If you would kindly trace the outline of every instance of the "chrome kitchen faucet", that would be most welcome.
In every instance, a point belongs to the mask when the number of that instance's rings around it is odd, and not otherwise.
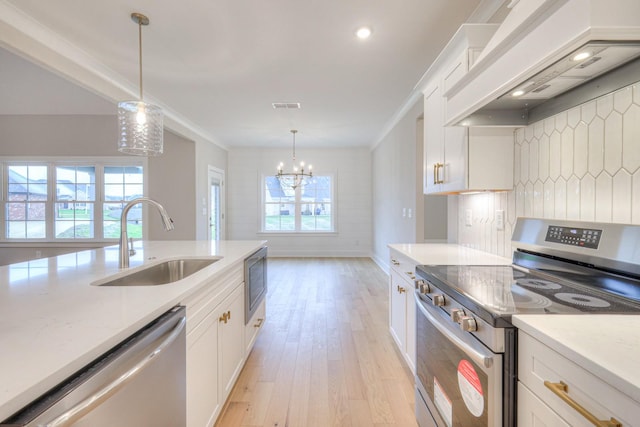
[[[164,207],[159,203],[147,197],[139,197],[141,198],[136,198],[128,202],[122,210],[120,219],[121,231],[119,246],[119,268],[129,268],[129,255],[127,229],[127,215],[130,209],[135,205],[141,203],[147,203],[157,208],[160,214],[165,230],[169,231],[174,229],[173,221],[168,214]]]

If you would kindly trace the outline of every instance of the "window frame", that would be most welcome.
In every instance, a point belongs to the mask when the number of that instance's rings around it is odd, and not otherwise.
[[[259,181],[259,189],[260,193],[258,210],[259,214],[259,227],[258,234],[263,234],[273,236],[281,235],[286,236],[300,235],[301,236],[311,236],[334,235],[338,234],[338,206],[336,194],[337,194],[337,175],[334,171],[330,173],[314,173],[314,177],[329,177],[331,184],[330,192],[331,196],[331,216],[332,230],[305,230],[301,229],[302,218],[301,211],[302,205],[306,204],[302,200],[302,189],[299,187],[296,191],[296,196],[294,201],[295,211],[294,221],[295,227],[293,230],[266,230],[266,214],[265,216],[267,202],[266,197],[266,178],[275,176],[271,174],[261,174]]]
[[[67,245],[94,243],[108,243],[117,242],[119,238],[103,238],[103,206],[105,202],[104,181],[104,171],[106,167],[126,167],[133,166],[142,167],[143,184],[143,195],[148,194],[148,159],[139,157],[118,157],[114,156],[96,157],[77,156],[73,157],[59,157],[55,156],[43,157],[24,157],[0,156],[0,221],[2,225],[0,229],[0,244],[55,243],[62,246]],[[45,202],[45,238],[7,238],[7,228],[6,207],[9,202],[8,173],[9,167],[18,165],[40,165],[47,166],[47,198]],[[58,202],[56,194],[56,168],[62,166],[90,166],[95,167],[95,199],[94,203],[93,238],[61,238],[55,237],[55,229],[56,223],[54,215],[55,206]],[[147,213],[143,209],[143,226],[142,231],[144,237],[147,233]]]

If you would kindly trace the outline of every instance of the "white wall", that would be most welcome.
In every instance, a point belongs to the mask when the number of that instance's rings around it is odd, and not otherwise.
[[[519,216],[604,222],[640,224],[640,84],[635,84],[516,131],[515,146],[515,191],[460,196],[457,218],[449,218],[458,221],[459,243],[507,257],[511,256],[510,240],[515,220]],[[498,208],[505,211],[505,231],[495,229],[495,212]],[[466,209],[472,209],[473,225],[469,227],[463,223]]]
[[[373,258],[380,266],[387,267],[389,254],[387,245],[391,243],[422,243],[425,239],[430,240],[440,237],[434,230],[445,230],[444,239],[446,239],[447,220],[446,211],[446,197],[441,196],[436,198],[422,196],[422,128],[423,100],[419,99],[396,125],[373,150],[372,168],[373,172]]]
[[[260,180],[262,175],[273,175],[280,161],[291,163],[291,149],[266,149],[262,148],[242,149],[231,149],[228,154],[227,187],[227,239],[265,239],[269,241],[269,256],[370,256],[372,223],[371,206],[371,152],[367,149],[305,149],[298,146],[296,152],[297,159],[313,165],[313,169],[315,174],[334,173],[337,181],[335,186],[337,217],[337,233],[313,236],[304,234],[290,235],[283,234],[279,235],[260,233],[260,217],[261,213]]]

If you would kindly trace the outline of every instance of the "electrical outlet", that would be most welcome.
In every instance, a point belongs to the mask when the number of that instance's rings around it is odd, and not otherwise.
[[[505,227],[504,220],[504,210],[496,210],[495,215],[495,219],[496,229],[499,230],[504,230],[504,225]]]
[[[406,208],[402,208],[402,217],[405,218],[406,216]]]
[[[465,214],[465,225],[470,227],[471,226],[473,225],[473,217],[472,210],[470,209],[466,209]]]
[[[408,218],[412,218],[413,212],[412,214],[412,209],[410,208],[409,207],[407,212]]]

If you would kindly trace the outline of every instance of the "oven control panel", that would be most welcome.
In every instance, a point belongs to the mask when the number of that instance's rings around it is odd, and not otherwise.
[[[557,226],[548,226],[548,228],[545,241],[569,245],[594,249],[597,249],[599,244],[602,233],[602,230]]]

